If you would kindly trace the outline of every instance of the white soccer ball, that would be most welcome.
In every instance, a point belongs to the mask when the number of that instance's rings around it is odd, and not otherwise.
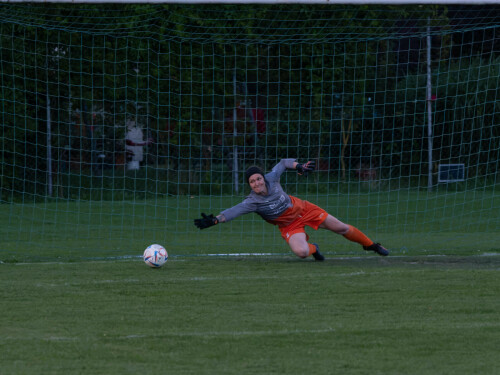
[[[144,252],[143,257],[144,262],[149,266],[153,268],[158,268],[164,265],[168,259],[168,253],[162,245],[154,244],[147,247]]]

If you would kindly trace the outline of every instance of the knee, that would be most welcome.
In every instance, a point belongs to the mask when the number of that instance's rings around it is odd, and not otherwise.
[[[308,257],[309,255],[309,250],[308,248],[306,249],[302,249],[298,252],[296,252],[296,255],[303,259]]]
[[[322,223],[320,227],[331,231],[338,234],[343,235],[349,232],[350,228],[350,225],[344,223],[334,217],[330,215],[328,215],[327,219]]]
[[[329,229],[333,232],[340,235],[344,235],[348,233],[350,229],[350,225],[339,222],[340,223],[335,223],[337,224],[328,228]]]
[[[292,252],[293,250],[294,254],[301,258],[307,258],[309,255],[309,247],[307,243],[305,245],[299,246],[293,246],[292,248]]]
[[[342,225],[338,228],[339,229],[335,232],[341,235],[344,235],[348,233],[350,229],[350,225],[342,223]]]

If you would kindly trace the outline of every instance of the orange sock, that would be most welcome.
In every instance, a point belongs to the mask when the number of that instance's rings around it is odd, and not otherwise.
[[[317,249],[316,251],[316,246],[312,245],[313,244],[308,244],[309,248],[309,256],[310,256],[315,253],[316,253]]]
[[[348,232],[343,235],[345,238],[351,241],[356,242],[362,245],[363,246],[369,246],[373,244],[374,242],[358,229],[356,227],[349,225],[349,229]]]

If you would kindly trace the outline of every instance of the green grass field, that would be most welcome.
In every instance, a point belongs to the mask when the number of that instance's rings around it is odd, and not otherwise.
[[[303,196],[387,246],[392,255],[384,258],[367,253],[341,236],[325,231],[309,231],[312,241],[319,243],[328,260],[322,263],[294,258],[276,228],[251,215],[199,232],[192,222],[202,212],[217,212],[240,201],[242,197],[173,197],[141,201],[71,201],[55,199],[44,202],[0,204],[0,375],[49,374],[315,374],[499,374],[498,352],[500,297],[500,197],[495,191],[429,192],[403,190],[392,192],[373,192],[328,196]],[[162,243],[172,257],[162,269],[149,269],[139,257],[150,243]],[[267,256],[242,256],[237,253],[272,253]],[[230,256],[209,256],[213,254],[234,254]]]
[[[74,201],[54,199],[39,203],[22,203],[0,204],[0,261],[7,262],[78,260],[93,258],[139,255],[150,243],[161,243],[174,255],[190,255],[220,253],[265,253],[288,254],[289,250],[277,228],[266,223],[255,214],[246,215],[231,222],[201,231],[193,225],[193,219],[199,217],[201,212],[217,214],[222,210],[240,202],[244,196],[236,196],[211,197],[189,196],[164,197],[148,200],[114,201]],[[350,193],[325,196],[311,194],[298,196],[321,206],[344,222],[357,226],[371,238],[382,243],[397,255],[437,254],[458,255],[479,254],[485,252],[500,252],[500,194],[494,189],[486,190],[453,192],[408,190],[367,192],[354,191]],[[360,255],[359,246],[327,231],[309,231],[312,241],[321,244],[322,252],[332,255]]]
[[[12,263],[0,264],[0,374],[267,374],[497,374],[500,300],[500,256],[465,256],[372,257],[363,254],[359,257],[331,257],[322,263],[290,257],[172,257],[162,269],[150,269],[139,259],[115,261]]]

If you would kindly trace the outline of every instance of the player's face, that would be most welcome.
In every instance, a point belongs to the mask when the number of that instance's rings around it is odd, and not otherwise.
[[[256,173],[256,174],[251,175],[249,179],[249,184],[251,188],[256,194],[263,195],[267,195],[267,189],[264,178],[261,174]]]

